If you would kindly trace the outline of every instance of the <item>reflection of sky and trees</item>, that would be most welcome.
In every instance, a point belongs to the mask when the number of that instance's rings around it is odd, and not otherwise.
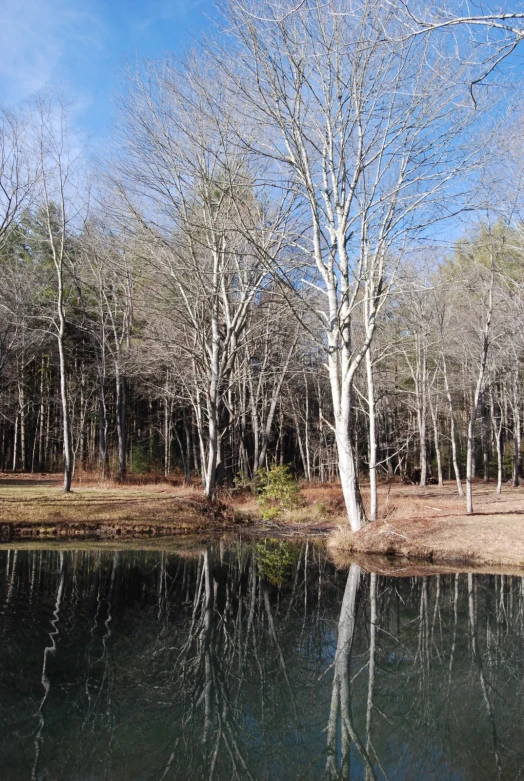
[[[245,544],[231,541],[212,544],[193,553],[32,550],[0,551],[1,608],[0,713],[2,778],[17,779],[320,779],[519,779],[524,765],[523,675],[524,671],[524,582],[520,577],[455,575],[392,579],[363,573],[356,565],[338,572],[317,547],[270,543]]]

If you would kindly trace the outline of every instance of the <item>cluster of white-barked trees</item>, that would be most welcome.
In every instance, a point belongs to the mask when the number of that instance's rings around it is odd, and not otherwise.
[[[143,400],[162,400],[160,417],[147,423],[164,443],[164,468],[169,471],[175,438],[186,474],[194,467],[201,474],[206,497],[213,498],[226,470],[247,475],[294,450],[307,478],[323,472],[322,447],[334,449],[350,525],[355,530],[377,515],[377,477],[382,473],[406,472],[417,461],[423,485],[434,462],[438,481],[443,482],[443,462],[451,463],[460,493],[465,476],[469,511],[477,445],[480,441],[487,479],[491,452],[496,452],[499,491],[510,429],[516,482],[519,474],[522,250],[519,210],[521,160],[517,119],[510,119],[512,91],[491,79],[493,70],[521,39],[520,13],[465,17],[457,9],[439,10],[378,0],[232,3],[223,6],[224,29],[184,58],[139,63],[125,73],[111,148],[98,153],[99,163],[88,175],[85,151],[71,130],[64,102],[41,98],[19,116],[3,113],[1,131],[2,367],[2,441],[15,467],[43,464],[45,450],[54,439],[52,392],[59,401],[65,490],[69,491],[76,458],[83,459],[89,437],[104,471],[108,463],[108,440],[116,430],[119,475],[125,477],[131,416],[135,439],[144,421]],[[358,487],[362,465],[369,475],[371,500],[366,516]],[[49,337],[56,343],[57,366],[50,357]],[[457,220],[468,214],[467,230]]]

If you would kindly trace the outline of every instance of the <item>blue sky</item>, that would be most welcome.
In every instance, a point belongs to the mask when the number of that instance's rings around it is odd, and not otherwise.
[[[212,20],[215,14],[212,0],[0,0],[0,105],[13,106],[48,88],[64,92],[72,103],[74,124],[87,132],[95,146],[105,139],[112,117],[112,99],[119,81],[118,70],[127,58],[142,57],[159,57],[167,51],[181,52],[198,36],[214,28]],[[503,70],[522,78],[524,43],[520,50],[504,64]],[[515,0],[507,0],[508,11],[516,5]]]
[[[158,57],[167,51],[182,52],[196,36],[212,28],[213,5],[210,0],[0,0],[0,105],[13,106],[48,88],[63,90],[73,103],[76,124],[87,132],[95,143],[105,137],[112,114],[112,96],[118,84],[118,71],[126,57]]]

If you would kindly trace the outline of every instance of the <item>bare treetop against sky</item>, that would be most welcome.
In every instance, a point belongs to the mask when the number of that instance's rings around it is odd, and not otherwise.
[[[79,124],[90,133],[103,135],[112,113],[111,95],[118,81],[117,70],[125,57],[158,57],[166,51],[181,51],[200,33],[210,28],[214,9],[210,0],[66,0],[3,0],[0,4],[0,46],[2,53],[0,64],[0,105],[14,105],[47,88],[63,87],[74,101]]]
[[[119,80],[118,71],[128,57],[156,58],[168,51],[180,53],[203,33],[212,31],[216,10],[213,0],[110,0],[4,0],[0,10],[0,46],[3,54],[0,64],[0,106],[13,106],[48,88],[64,89],[73,102],[78,124],[98,139],[104,136],[113,114],[112,96]],[[469,15],[497,12],[509,14],[524,10],[522,5],[514,0],[510,0],[499,6],[469,8]],[[248,2],[250,9],[286,8],[291,12],[304,4],[298,1],[264,3]],[[512,55],[510,66],[521,70],[522,54]],[[456,4],[457,17],[468,15],[460,4]],[[440,9],[433,9],[428,3],[428,11],[438,13]],[[399,9],[407,7],[398,0]]]

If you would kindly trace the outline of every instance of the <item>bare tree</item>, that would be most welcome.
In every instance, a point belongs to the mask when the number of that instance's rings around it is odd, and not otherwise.
[[[524,37],[524,10],[507,11],[497,6],[479,8],[480,13],[471,13],[471,5],[464,1],[455,4],[441,3],[437,6],[403,0],[396,2],[389,0],[391,7],[407,28],[403,34],[405,39],[438,33],[465,30],[474,40],[479,51],[477,58],[480,72],[472,84],[481,82],[516,49]],[[263,10],[258,10],[254,5],[243,0],[232,0],[245,14],[254,20],[273,23],[281,23],[298,12],[306,5],[307,0],[266,0]],[[336,8],[335,0],[323,0],[322,4],[324,8]]]
[[[365,521],[358,483],[358,472],[350,430],[352,383],[373,339],[377,317],[385,301],[394,269],[408,244],[441,214],[444,196],[453,181],[456,193],[450,212],[462,205],[455,178],[467,170],[476,154],[465,144],[466,134],[478,116],[462,99],[467,74],[450,52],[438,52],[427,39],[401,41],[403,28],[387,3],[371,0],[348,12],[346,3],[307,3],[280,21],[265,22],[262,5],[229,3],[226,14],[237,43],[233,59],[219,51],[216,61],[247,122],[257,128],[256,143],[238,140],[269,164],[271,178],[282,190],[295,192],[302,206],[303,232],[291,242],[303,261],[303,287],[314,286],[324,298],[318,314],[323,324],[327,367],[330,379],[340,475],[351,529],[358,530]],[[364,308],[363,337],[356,339],[352,320]]]
[[[225,95],[217,95],[216,86],[195,63],[174,65],[166,62],[159,68],[147,66],[144,73],[130,74],[123,102],[123,133],[129,156],[121,165],[118,185],[145,251],[156,271],[155,280],[162,281],[157,298],[160,308],[177,320],[179,346],[190,360],[193,386],[192,397],[200,435],[201,457],[206,497],[214,497],[223,437],[230,424],[226,394],[235,362],[239,356],[250,308],[269,278],[268,268],[283,246],[281,224],[286,212],[273,210],[257,198],[247,157],[231,142],[239,129],[234,130],[234,113]],[[147,204],[137,204],[143,192],[157,213],[151,220]],[[202,436],[207,421],[207,439]]]
[[[65,346],[66,328],[66,278],[67,266],[71,259],[71,237],[73,226],[79,214],[79,195],[75,178],[81,151],[74,148],[65,102],[40,98],[36,105],[37,122],[36,141],[38,152],[39,197],[42,222],[41,243],[50,254],[55,272],[56,294],[56,313],[48,318],[57,342],[59,358],[60,392],[62,415],[64,474],[63,491],[70,492],[73,469],[73,458],[68,394]]]

